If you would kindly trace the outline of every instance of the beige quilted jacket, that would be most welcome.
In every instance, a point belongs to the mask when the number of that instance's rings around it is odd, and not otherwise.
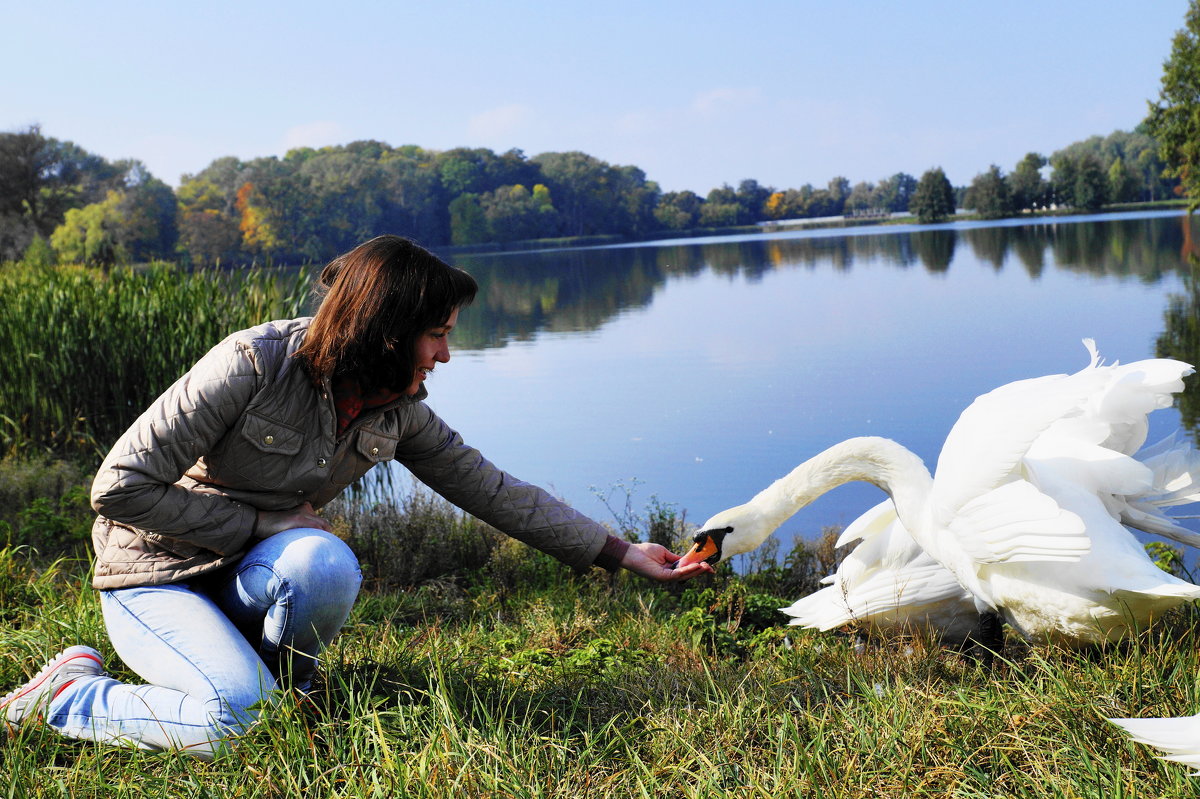
[[[310,318],[273,322],[233,334],[218,345],[154,402],[115,444],[95,478],[90,498],[99,515],[91,533],[97,558],[93,586],[104,589],[173,582],[213,570],[240,558],[249,546],[257,509],[284,510],[307,501],[319,509],[373,466],[394,458],[444,498],[476,517],[581,571],[589,569],[605,542],[607,530],[535,486],[516,480],[484,459],[424,404],[425,391],[361,415],[340,439],[335,439],[336,415],[328,387],[316,389],[292,354],[303,340]]]

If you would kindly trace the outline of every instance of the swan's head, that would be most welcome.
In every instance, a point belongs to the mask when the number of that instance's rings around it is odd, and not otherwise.
[[[708,529],[702,530],[695,535],[692,546],[675,565],[677,569],[698,562],[705,562],[714,566],[720,561],[724,559],[722,546],[724,538],[731,532],[733,528],[724,528]]]
[[[745,504],[720,512],[709,519],[695,536],[693,546],[676,564],[676,569],[700,561],[714,565],[731,557],[756,549],[779,525],[768,521],[756,507],[750,504]]]

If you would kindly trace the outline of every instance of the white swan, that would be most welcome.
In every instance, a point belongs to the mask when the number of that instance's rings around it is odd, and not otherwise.
[[[999,610],[1016,629],[1031,640],[1081,643],[1113,640],[1162,611],[1200,595],[1200,588],[1158,570],[1122,522],[1194,545],[1200,538],[1166,518],[1160,508],[1200,498],[1198,453],[1172,438],[1134,458],[1130,456],[1145,440],[1149,412],[1168,405],[1192,367],[1176,360],[1150,359],[1126,365],[1102,366],[1090,339],[1091,363],[1080,372],[1013,382],[979,398],[965,410],[947,438],[933,479],[917,457],[889,439],[853,439],[826,450],[742,505],[717,514],[704,525],[694,548],[681,563],[702,559],[719,560],[755,548],[789,516],[828,489],[854,479],[877,484],[891,495],[897,521],[887,521],[886,505],[873,511],[850,528],[868,549],[850,561],[841,581],[836,574],[820,600],[870,598],[871,605],[843,603],[845,619],[865,617],[878,623],[964,624],[971,618],[962,595],[930,563],[941,565],[967,591],[976,610]],[[835,626],[829,608],[800,607],[809,626]]]
[[[1160,759],[1178,762],[1196,768],[1191,772],[1192,776],[1200,775],[1200,715],[1174,718],[1110,718],[1109,721],[1123,728],[1135,741],[1158,749],[1164,752]]]

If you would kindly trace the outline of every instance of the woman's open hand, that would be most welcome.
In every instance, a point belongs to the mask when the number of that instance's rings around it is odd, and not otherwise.
[[[301,528],[315,528],[332,533],[330,526],[326,520],[319,516],[308,501],[294,508],[280,511],[258,510],[254,534],[256,538],[264,539],[286,530]]]
[[[630,545],[621,561],[621,566],[642,576],[662,582],[682,581],[706,573],[713,573],[713,568],[706,562],[696,562],[679,569],[674,568],[674,563],[682,557],[673,553],[661,545],[652,543],[637,543]]]

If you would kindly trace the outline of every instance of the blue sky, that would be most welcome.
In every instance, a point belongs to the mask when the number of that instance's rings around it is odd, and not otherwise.
[[[699,192],[749,177],[778,189],[823,184],[840,174],[855,182],[941,166],[957,186],[996,163],[1006,172],[1029,150],[1049,154],[1075,140],[1137,126],[1157,92],[1172,36],[1183,24],[1187,0],[1162,0],[1133,4],[1108,0],[1010,0],[1006,2],[808,2],[609,1],[399,2],[344,0],[337,2],[29,2],[0,0],[0,130],[11,131],[38,123],[46,135],[70,140],[109,159],[138,158],[170,185],[221,156],[283,155],[290,147],[340,144],[363,138],[440,150],[463,146],[542,152],[580,150],[614,164],[635,164],[665,189]]]

